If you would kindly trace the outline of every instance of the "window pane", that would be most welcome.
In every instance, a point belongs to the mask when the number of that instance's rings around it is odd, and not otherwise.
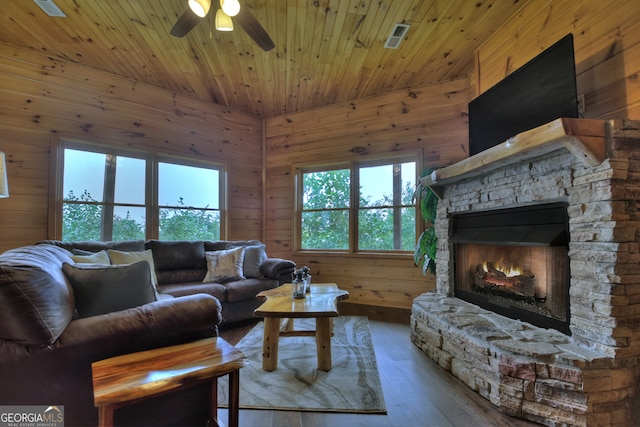
[[[301,243],[302,249],[324,249],[347,250],[349,247],[349,212],[346,210],[339,210],[335,211],[324,211],[302,212],[301,235]]]
[[[115,192],[115,203],[123,203],[145,205],[145,174],[146,160],[128,157],[116,156],[116,163]]]
[[[113,235],[112,240],[116,241],[129,240],[136,240],[145,239],[146,229],[146,223],[145,219],[146,211],[145,207],[129,207],[117,206],[114,208],[113,229]]]
[[[64,149],[63,196],[64,200],[88,200],[103,201],[104,184],[106,155],[104,154],[74,150],[70,149]]]
[[[349,207],[350,203],[350,173],[349,169],[307,173],[303,174],[303,210],[341,208]]]
[[[408,208],[396,208],[364,209],[359,211],[359,227],[358,242],[359,250],[376,250],[385,251],[394,250],[411,251],[414,249],[416,236],[415,227],[415,207]],[[398,223],[394,222],[396,211],[399,216]]]
[[[159,163],[159,170],[158,185],[159,191],[158,200],[159,206],[188,207],[194,207],[219,209],[219,170],[189,166],[166,163]]]
[[[381,206],[404,205],[412,205],[411,200],[415,186],[416,180],[416,166],[415,162],[407,162],[400,164],[392,164],[368,167],[362,167],[359,169],[360,191],[360,206]],[[398,198],[394,200],[394,175],[397,179],[397,183],[400,187],[400,193],[396,195]]]
[[[401,209],[402,218],[401,222],[402,232],[402,250],[410,251],[414,251],[417,236],[416,235],[416,216],[417,208],[414,206]]]
[[[400,164],[401,170],[402,192],[402,204],[406,206],[414,205],[416,203],[412,199],[414,191],[416,187],[416,162],[408,162]]]
[[[159,238],[162,240],[220,240],[220,211],[193,209],[178,209],[162,208],[160,211],[160,223]]]
[[[359,211],[359,231],[358,242],[360,250],[393,250],[394,246],[393,209],[384,208],[382,209],[368,209]]]
[[[101,240],[101,230],[102,206],[98,205],[77,203],[63,203],[63,210],[62,240],[71,241],[94,240]]]
[[[393,165],[382,165],[384,166],[364,167],[359,169],[360,191],[360,206],[388,206],[393,204]]]

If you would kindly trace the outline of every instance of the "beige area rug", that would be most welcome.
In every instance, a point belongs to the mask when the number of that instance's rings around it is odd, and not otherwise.
[[[243,351],[249,360],[249,364],[240,370],[240,408],[251,409],[387,414],[367,317],[347,316],[334,318],[334,335],[332,339],[332,371],[326,372],[317,369],[315,337],[281,337],[279,345],[278,368],[272,372],[262,371],[262,354],[263,322],[258,323],[236,346]],[[226,408],[228,401],[227,376],[219,379],[218,386],[219,405]],[[295,330],[315,329],[315,319],[295,319]]]

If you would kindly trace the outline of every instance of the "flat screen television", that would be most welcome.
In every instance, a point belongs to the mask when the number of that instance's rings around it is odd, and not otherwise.
[[[567,35],[498,83],[471,101],[468,106],[469,120],[469,146],[471,156],[503,142],[515,135],[562,117],[578,118],[578,108],[574,51],[572,33]]]

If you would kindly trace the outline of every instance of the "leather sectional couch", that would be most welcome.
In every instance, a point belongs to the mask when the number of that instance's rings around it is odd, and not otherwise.
[[[267,258],[263,243],[258,240],[226,241],[184,241],[140,240],[120,242],[100,242],[96,241],[78,242],[66,242],[55,240],[45,240],[38,244],[50,244],[61,247],[73,253],[89,252],[94,253],[104,250],[134,251],[151,251],[157,279],[157,290],[162,295],[170,295],[175,297],[200,293],[205,293],[216,297],[222,305],[222,325],[233,323],[253,318],[253,311],[260,303],[255,297],[260,291],[273,288],[291,280],[291,276],[296,266],[294,262],[278,258]],[[249,265],[243,269],[246,276],[235,280],[226,280],[222,283],[214,282],[203,282],[207,274],[207,266],[206,253],[241,248],[262,248],[264,252],[259,264],[259,272],[250,273]]]
[[[240,248],[261,246],[260,241],[178,242],[152,240],[119,242],[74,242],[49,241],[10,250],[0,255],[0,405],[64,405],[65,425],[97,425],[97,411],[93,404],[91,362],[123,354],[172,345],[217,335],[217,325],[249,319],[257,303],[255,295],[262,290],[272,288],[290,279],[295,263],[280,259],[265,259],[267,253],[261,252],[260,265],[249,266],[255,277],[239,276],[230,281],[202,282],[210,274],[211,256]],[[206,387],[196,387],[116,410],[116,423],[120,425],[205,424],[208,394]],[[87,306],[85,291],[94,292],[94,286],[82,288],[80,283],[86,276],[96,281],[96,274],[117,284],[121,293],[129,293],[139,300],[129,301],[130,306],[119,307],[120,301],[107,301],[107,307]],[[102,252],[135,255],[148,254],[151,249],[152,262],[107,266],[92,262],[82,265],[77,259],[98,257]],[[119,280],[124,273],[131,280]],[[113,289],[112,283],[101,283],[107,287]]]

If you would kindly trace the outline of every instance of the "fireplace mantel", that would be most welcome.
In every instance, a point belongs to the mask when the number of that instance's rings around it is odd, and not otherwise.
[[[593,119],[582,119],[560,118],[546,124],[521,133],[500,144],[445,168],[436,170],[430,175],[421,179],[422,184],[431,188],[438,197],[442,198],[442,187],[464,179],[480,175],[513,163],[519,162],[565,148],[586,165],[595,166],[601,163],[606,157],[605,148],[605,121]]]

